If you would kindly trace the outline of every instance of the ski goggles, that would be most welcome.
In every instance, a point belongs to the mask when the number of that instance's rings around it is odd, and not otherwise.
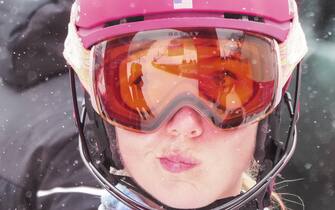
[[[175,114],[181,108],[187,106],[191,107],[209,120],[218,127],[225,129],[234,128],[258,121],[271,113],[276,104],[276,96],[280,94],[278,89],[279,59],[278,46],[275,40],[260,35],[237,30],[218,28],[180,28],[176,29],[160,29],[127,34],[111,38],[94,45],[91,51],[91,73],[93,85],[93,90],[99,114],[109,123],[130,130],[140,132],[152,132]]]

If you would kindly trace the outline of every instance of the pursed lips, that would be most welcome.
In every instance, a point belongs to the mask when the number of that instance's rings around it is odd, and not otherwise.
[[[172,173],[180,173],[191,169],[199,165],[200,163],[201,162],[193,158],[184,156],[180,154],[170,154],[168,155],[164,155],[158,158],[162,167],[166,170]]]

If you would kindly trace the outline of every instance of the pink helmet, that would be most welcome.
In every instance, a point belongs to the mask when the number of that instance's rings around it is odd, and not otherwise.
[[[73,68],[88,93],[91,103],[86,103],[89,118],[94,119],[93,123],[99,135],[93,144],[84,134],[85,112],[80,118],[76,100],[76,91],[73,91],[76,117],[80,135],[80,145],[83,158],[90,170],[112,195],[133,209],[154,209],[121,192],[115,185],[119,184],[125,186],[133,192],[139,193],[160,206],[166,207],[119,170],[120,160],[116,157],[117,151],[115,140],[110,143],[110,139],[116,133],[107,127],[104,131],[104,123],[96,112],[97,108],[91,82],[89,68],[91,64],[88,57],[95,53],[90,52],[93,46],[111,38],[137,32],[171,28],[220,28],[244,31],[253,34],[261,35],[274,41],[277,45],[280,82],[277,87],[280,91],[276,110],[266,118],[260,122],[257,135],[257,146],[254,156],[261,166],[255,184],[247,192],[243,192],[238,196],[218,201],[203,208],[208,209],[235,209],[243,207],[247,209],[262,209],[270,199],[271,184],[292,155],[296,144],[296,136],[295,127],[298,116],[298,99],[300,73],[296,76],[294,105],[286,87],[294,69],[299,64],[307,49],[304,37],[298,18],[295,0],[159,0],[152,1],[146,0],[78,0],[75,2],[69,29],[69,33],[65,45],[64,55],[68,62]],[[282,104],[287,104],[289,108],[288,113],[289,123],[287,136],[283,137],[286,141],[280,141],[278,128],[280,123],[280,116]],[[108,170],[108,164],[112,165],[111,170]]]
[[[184,27],[221,27],[233,29],[239,29],[263,34],[276,39],[282,43],[287,37],[293,18],[293,12],[287,0],[282,1],[274,0],[246,0],[242,1],[230,0],[208,0],[204,1],[194,0],[167,0],[146,1],[140,0],[122,1],[104,0],[96,1],[78,0],[78,4],[80,8],[76,22],[78,33],[85,47],[88,48],[93,44],[110,37],[126,33],[163,28]]]

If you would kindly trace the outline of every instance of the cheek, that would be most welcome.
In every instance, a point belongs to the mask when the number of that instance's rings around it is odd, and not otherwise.
[[[135,164],[134,160],[136,160],[136,156],[138,158],[142,156],[143,155],[140,154],[144,152],[142,146],[136,137],[136,136],[131,135],[127,134],[123,131],[119,129],[116,129],[116,134],[119,148],[121,157],[125,165],[125,167],[128,167],[129,164]]]
[[[255,129],[248,128],[242,132],[240,137],[236,138],[234,142],[232,142],[232,147],[236,148],[231,152],[233,152],[232,156],[235,160],[234,163],[238,162],[240,166],[244,169],[246,169],[249,167],[250,163],[253,159],[253,157],[255,149],[256,139],[257,127],[253,128]]]
[[[258,124],[254,124],[249,127],[245,128],[241,131],[241,135],[240,137],[236,139],[235,146],[236,148],[235,153],[236,151],[235,156],[237,160],[241,159],[240,163],[245,163],[240,165],[245,169],[249,167],[254,155],[256,143],[256,139],[257,131]]]
[[[257,124],[254,124],[247,127],[238,129],[238,130],[215,135],[216,134],[210,134],[211,136],[207,139],[211,139],[211,141],[207,143],[208,153],[208,158],[212,156],[213,157],[212,162],[208,167],[215,165],[218,167],[214,167],[223,173],[227,173],[235,175],[239,177],[241,173],[249,168],[251,161],[252,163],[256,142]]]
[[[140,170],[140,166],[150,162],[150,161],[154,160],[156,155],[155,152],[158,145],[157,144],[158,141],[153,141],[154,137],[137,133],[130,132],[117,128],[116,129],[117,139],[121,157],[123,163],[126,169],[130,169],[133,171]]]

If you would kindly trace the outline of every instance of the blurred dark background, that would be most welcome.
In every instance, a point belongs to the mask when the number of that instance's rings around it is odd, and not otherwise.
[[[62,111],[62,106],[71,107],[69,86],[65,74],[65,63],[61,55],[71,1],[65,0],[0,0],[0,123],[0,142],[8,139],[12,134],[24,129],[29,129],[32,119],[38,120],[38,114],[47,109],[56,111],[64,115],[64,118],[71,118],[71,113]],[[290,209],[333,210],[335,201],[335,88],[335,0],[299,0],[301,21],[308,40],[309,52],[304,61],[303,68],[301,103],[301,111],[298,134],[298,146],[292,159],[281,175],[282,177],[276,186]],[[49,80],[50,84],[47,89],[39,84]],[[14,120],[20,122],[16,127],[11,126]],[[304,208],[302,205],[300,199],[304,201]]]
[[[301,98],[301,111],[298,134],[298,145],[295,154],[282,174],[285,181],[293,180],[290,182],[282,182],[277,185],[289,208],[294,209],[302,209],[298,196],[304,201],[305,209],[320,210],[331,210],[335,209],[335,118],[335,10],[335,1],[331,0],[305,0],[299,2],[301,21],[308,40],[309,52],[304,61]]]

